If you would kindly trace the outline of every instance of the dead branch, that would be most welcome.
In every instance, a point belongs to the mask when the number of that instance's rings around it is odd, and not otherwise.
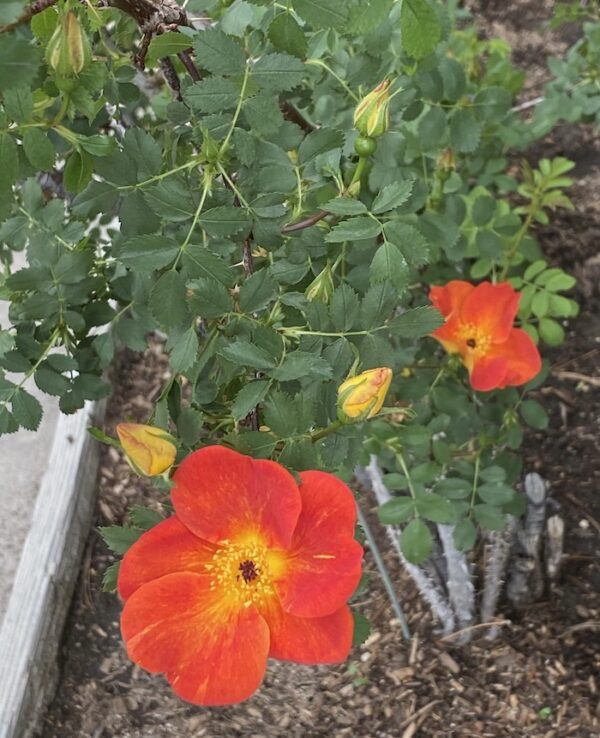
[[[386,532],[403,566],[413,579],[421,594],[430,607],[433,613],[441,623],[444,635],[450,633],[455,630],[455,616],[445,593],[424,569],[419,566],[412,564],[405,558],[400,546],[399,539],[400,532],[397,527],[385,525]],[[364,468],[358,467],[355,471],[357,478],[364,484],[372,490],[380,506],[392,498],[391,494],[383,482],[381,473],[376,456],[372,455],[369,466]]]
[[[559,515],[555,515],[548,518],[546,526],[545,552],[545,568],[548,579],[552,582],[558,578],[563,558],[564,533],[565,529],[564,521]]]
[[[516,556],[512,569],[507,589],[507,595],[515,607],[521,607],[539,597],[543,590],[543,575],[541,563],[541,550],[542,540],[545,524],[547,493],[547,485],[539,474],[534,472],[526,475],[524,485],[528,506],[523,528],[519,532],[517,537]]]
[[[514,540],[517,527],[517,518],[510,516],[508,523],[502,531],[490,531],[489,536],[489,542],[486,548],[486,561],[484,577],[484,586],[481,607],[481,621],[484,623],[494,621],[496,610],[502,587],[509,556]],[[488,639],[492,640],[498,635],[498,627],[493,624],[487,635]]]
[[[446,587],[449,599],[456,616],[459,628],[462,631],[473,623],[475,607],[475,594],[470,567],[464,552],[458,550],[454,544],[454,533],[455,527],[451,525],[438,524],[437,528],[442,545],[447,568]],[[470,632],[466,631],[458,640],[461,644],[467,642],[470,638]]]

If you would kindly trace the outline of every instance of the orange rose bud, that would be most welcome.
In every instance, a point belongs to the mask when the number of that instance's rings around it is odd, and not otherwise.
[[[382,407],[392,379],[392,369],[385,367],[365,371],[356,376],[350,377],[341,384],[338,390],[338,419],[343,422],[354,422],[369,419],[379,413]]]
[[[392,82],[386,79],[378,85],[360,101],[355,110],[353,119],[354,125],[361,135],[372,138],[377,138],[387,131],[389,127],[389,99],[390,101],[389,88]]]
[[[128,461],[136,473],[147,476],[154,476],[162,474],[168,470],[174,463],[177,450],[170,435],[161,428],[141,424],[127,423],[117,424],[117,434]]]
[[[487,391],[525,384],[536,376],[541,368],[541,358],[535,343],[524,330],[513,327],[519,304],[520,294],[507,282],[497,283],[483,282],[476,286],[466,281],[454,280],[443,286],[433,286],[430,292],[431,303],[446,317],[446,322],[431,334],[449,353],[460,354],[462,361],[469,373],[471,387],[478,391]]]

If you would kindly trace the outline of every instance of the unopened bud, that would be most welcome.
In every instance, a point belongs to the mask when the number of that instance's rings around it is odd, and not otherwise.
[[[372,138],[377,138],[387,131],[389,127],[389,99],[390,101],[389,89],[391,84],[390,80],[384,80],[373,90],[360,101],[354,112],[354,125],[361,135]]]
[[[316,300],[328,304],[333,294],[334,288],[333,275],[329,263],[317,276],[310,284],[305,291],[305,296],[309,301]]]
[[[450,148],[445,148],[438,157],[437,162],[437,168],[438,172],[442,173],[449,174],[456,169],[456,159],[453,150]]]
[[[55,30],[48,44],[46,51],[46,59],[48,63],[57,73],[61,77],[67,78],[78,75],[90,60],[91,56],[90,44],[86,34],[73,11],[67,11],[63,16],[59,24]]]
[[[162,474],[170,469],[175,460],[177,450],[172,438],[167,432],[158,427],[132,423],[120,423],[116,428],[119,439],[128,461],[136,473],[147,476],[154,476]]]
[[[338,389],[338,418],[343,422],[355,422],[372,418],[380,412],[392,379],[392,369],[385,367],[368,370],[345,380]]]

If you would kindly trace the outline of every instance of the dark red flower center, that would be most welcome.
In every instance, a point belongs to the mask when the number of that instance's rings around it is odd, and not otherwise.
[[[258,577],[259,573],[253,560],[246,560],[239,564],[239,569],[245,582],[248,583],[252,581]]]
[[[476,340],[473,338],[471,338],[466,341],[467,346],[468,346],[473,349],[476,348],[477,344]]]

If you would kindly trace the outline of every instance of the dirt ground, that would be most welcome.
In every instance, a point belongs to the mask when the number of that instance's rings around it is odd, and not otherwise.
[[[578,276],[577,297],[581,304],[581,316],[570,324],[566,344],[547,354],[553,363],[551,378],[538,395],[550,414],[549,430],[530,434],[526,448],[526,469],[537,469],[551,484],[552,504],[566,520],[566,561],[559,585],[521,615],[501,608],[502,614],[509,620],[494,643],[477,636],[469,646],[455,647],[440,637],[413,586],[388,549],[385,557],[396,582],[413,634],[412,643],[406,644],[369,558],[370,583],[359,604],[372,623],[373,633],[351,661],[337,668],[310,668],[273,661],[260,692],[240,706],[206,710],[187,705],[175,698],[163,679],[148,676],[126,659],[117,626],[120,608],[116,597],[100,592],[101,575],[112,559],[94,529],[91,533],[62,649],[61,684],[43,725],[41,738],[236,738],[307,738],[352,736],[358,738],[565,738],[589,738],[600,735],[600,596],[599,410],[600,304],[600,136],[587,129],[558,128],[529,158],[563,155],[576,160],[575,185],[571,193],[578,211],[561,214],[537,234],[548,258]],[[573,39],[569,28],[566,37],[550,36],[540,24],[552,3],[523,0],[509,5],[503,0],[482,0],[470,6],[481,11],[480,24],[485,34],[506,37],[515,49],[515,61],[527,69],[529,82],[523,100],[539,94],[544,77],[543,59],[549,51],[558,55]],[[109,409],[107,431],[125,417],[145,422],[150,412],[149,399],[159,392],[166,366],[158,345],[142,356],[125,355],[115,377],[116,392]],[[96,524],[105,525],[121,521],[128,507],[138,502],[159,507],[153,488],[133,476],[115,449],[105,448],[101,470]]]

